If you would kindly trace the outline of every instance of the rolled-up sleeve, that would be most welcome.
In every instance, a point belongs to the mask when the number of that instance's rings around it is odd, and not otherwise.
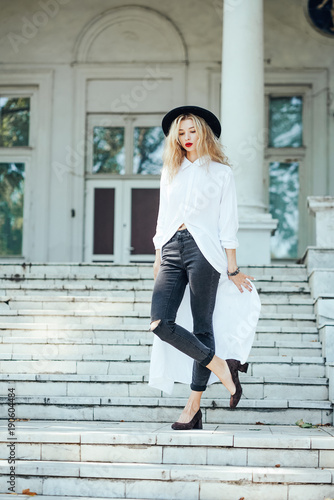
[[[167,203],[167,195],[166,174],[164,168],[161,173],[160,184],[159,208],[157,220],[156,232],[153,238],[153,243],[156,250],[161,248],[161,244],[164,232],[165,221],[166,217]]]
[[[232,170],[227,172],[227,173],[222,192],[220,204],[219,221],[219,237],[222,248],[233,249],[238,248],[239,244],[237,237],[237,234],[239,226],[238,219],[238,214],[236,190],[234,176]]]

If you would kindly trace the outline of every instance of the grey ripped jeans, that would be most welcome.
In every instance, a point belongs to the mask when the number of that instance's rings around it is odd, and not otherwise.
[[[190,389],[196,391],[202,391],[206,389],[211,370],[205,367],[212,359],[215,353],[215,344],[212,319],[220,273],[209,263],[200,250],[188,229],[178,230],[161,248],[161,264],[154,285],[151,306],[151,322],[161,319],[159,324],[152,330],[154,334],[194,359]],[[191,307],[193,319],[193,333],[175,323],[176,315],[184,294],[185,288],[189,282]]]

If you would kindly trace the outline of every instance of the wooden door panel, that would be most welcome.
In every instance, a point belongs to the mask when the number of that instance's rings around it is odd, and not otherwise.
[[[94,246],[93,254],[114,254],[114,237],[115,215],[115,188],[94,188],[94,234],[93,236]]]
[[[159,206],[159,189],[153,188],[131,188],[131,247],[133,247],[131,253],[132,255],[145,254],[154,254],[155,251],[152,239],[155,233]]]

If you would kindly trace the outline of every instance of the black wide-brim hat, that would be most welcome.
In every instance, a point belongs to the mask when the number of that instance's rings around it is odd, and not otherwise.
[[[172,123],[180,114],[186,114],[191,113],[198,116],[202,117],[207,123],[210,127],[218,139],[221,134],[221,126],[219,121],[217,117],[210,111],[204,108],[196,106],[192,106],[183,106],[177,107],[171,110],[163,117],[162,122],[162,128],[166,137],[168,134]]]

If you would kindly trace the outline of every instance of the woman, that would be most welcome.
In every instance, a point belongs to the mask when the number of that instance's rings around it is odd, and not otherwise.
[[[233,173],[219,141],[221,126],[216,116],[208,110],[195,106],[182,106],[172,110],[162,119],[162,126],[166,139],[163,170],[161,174],[159,211],[156,232],[153,241],[156,251],[156,258],[153,266],[155,283],[152,296],[150,329],[155,334],[152,348],[149,385],[169,390],[163,379],[186,381],[191,377],[191,395],[178,421],[171,425],[173,429],[202,428],[202,414],[200,408],[200,399],[208,384],[219,379],[230,392],[230,407],[235,409],[241,397],[242,390],[237,371],[246,372],[249,364],[245,362],[251,347],[260,310],[259,296],[249,280],[254,278],[241,272],[237,266],[236,255],[238,222],[236,194]],[[249,294],[242,300],[236,300],[235,289],[239,295]],[[232,355],[222,358],[219,353]],[[222,330],[219,334],[214,335],[215,330]],[[219,316],[219,310],[225,314]],[[191,373],[189,359],[192,363]]]

